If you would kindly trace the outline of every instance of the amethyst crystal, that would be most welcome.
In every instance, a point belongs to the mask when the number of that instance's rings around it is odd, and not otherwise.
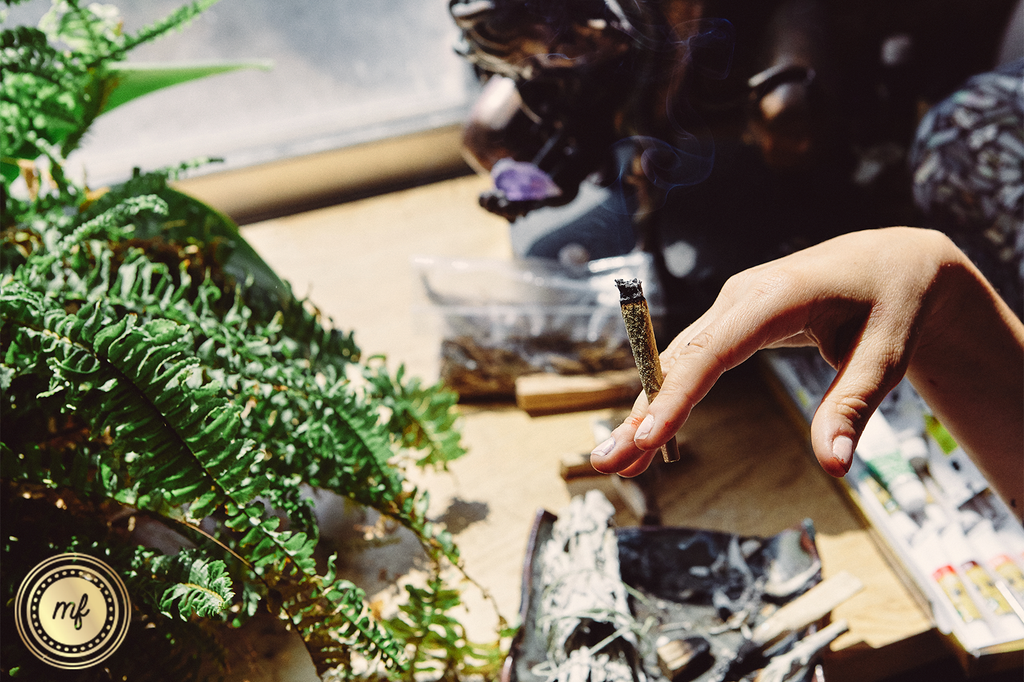
[[[561,195],[561,190],[554,182],[549,175],[532,163],[516,161],[510,158],[503,158],[494,164],[491,174],[495,187],[502,192],[509,201],[537,201]]]

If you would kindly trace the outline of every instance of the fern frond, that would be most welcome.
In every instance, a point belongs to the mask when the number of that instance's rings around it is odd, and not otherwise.
[[[16,325],[20,343],[36,343],[52,372],[51,391],[67,390],[97,433],[109,428],[117,448],[126,453],[128,474],[135,484],[134,503],[147,508],[163,509],[191,501],[193,515],[206,514],[229,498],[239,505],[252,499],[266,480],[251,472],[260,454],[250,443],[238,438],[237,409],[217,394],[217,385],[190,386],[198,363],[191,350],[193,344],[188,328],[162,319],[144,323],[133,316],[117,317],[98,302],[69,315],[53,301],[15,283],[0,293],[0,313],[5,321]]]
[[[404,669],[406,665],[401,646],[371,615],[363,591],[349,581],[338,579],[334,568],[335,556],[329,558],[327,574],[317,574],[313,553],[316,542],[301,532],[279,531],[280,518],[266,515],[261,504],[253,504],[243,509],[228,507],[228,526],[245,534],[238,544],[251,566],[269,588],[275,611],[299,630],[308,651],[319,673],[323,674],[339,666],[350,666],[354,652],[358,652],[363,663],[370,666],[379,663],[388,669]]]
[[[87,124],[85,110],[81,99],[75,94],[85,90],[89,77],[84,66],[64,57],[49,44],[44,33],[35,28],[21,26],[0,32],[0,69],[5,76],[0,81],[0,105],[4,109],[0,120],[0,139],[4,157],[33,159],[47,152],[52,156],[58,153],[57,146]]]
[[[173,564],[176,573],[185,572],[181,580],[165,590],[160,599],[160,611],[169,617],[175,609],[183,621],[193,614],[203,617],[215,616],[227,610],[234,596],[231,578],[227,574],[224,562],[217,560],[209,561],[184,551],[172,558],[159,557],[151,562],[156,575],[170,573],[169,569],[164,573],[164,564]]]
[[[335,568],[336,555],[329,558],[327,575],[303,583],[281,582],[274,586],[281,598],[281,608],[302,635],[318,672],[322,675],[329,671],[345,674],[353,672],[353,653],[357,652],[361,664],[372,667],[375,661],[381,661],[388,670],[405,670],[408,665],[401,646],[386,629],[374,620],[367,605],[364,592],[349,581],[337,578]]]
[[[455,409],[459,396],[440,384],[424,388],[418,378],[406,379],[404,365],[399,367],[394,378],[389,375],[382,362],[379,366],[365,365],[364,376],[371,387],[369,397],[373,402],[385,406],[389,414],[388,425],[390,431],[399,435],[399,445],[417,452],[416,464],[421,467],[429,466],[447,470],[447,463],[462,456],[467,452],[461,445],[459,431],[456,427],[457,413]]]
[[[87,295],[74,295],[96,284],[96,280],[109,272],[111,266],[109,251],[102,243],[91,244],[90,239],[120,239],[133,230],[132,221],[143,215],[151,214],[166,215],[168,205],[157,196],[150,194],[127,199],[86,220],[69,222],[52,227],[41,235],[46,250],[38,252],[16,271],[15,277],[30,288],[41,288],[53,294],[59,293],[72,299],[86,300]]]
[[[493,678],[501,666],[502,656],[500,641],[482,644],[470,641],[464,627],[453,615],[453,611],[463,604],[459,592],[446,586],[436,565],[424,587],[406,586],[406,601],[399,606],[399,613],[384,623],[397,638],[406,643],[410,659],[416,662],[409,672],[411,678],[420,679],[427,675],[432,679],[459,679],[459,675],[483,675],[485,680]]]
[[[120,17],[116,10],[110,12],[110,8],[91,5],[84,8],[80,6],[78,0],[65,0],[60,3],[54,3],[50,10],[41,18],[39,25],[52,43],[62,44],[74,54],[87,59],[109,54],[121,46],[124,41],[120,28]]]
[[[150,42],[174,30],[182,28],[220,0],[196,0],[178,8],[167,16],[144,28],[132,36],[127,36],[123,43],[117,51],[104,56],[108,59],[118,59],[125,53],[145,43]]]
[[[0,31],[0,65],[4,68],[5,74],[28,73],[57,85],[64,83],[62,78],[84,69],[67,68],[62,64],[60,52],[49,44],[46,34],[38,28],[27,26],[16,26],[12,28]]]

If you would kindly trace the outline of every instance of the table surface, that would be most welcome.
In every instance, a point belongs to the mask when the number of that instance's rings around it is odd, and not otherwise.
[[[825,577],[846,569],[861,579],[866,588],[832,613],[834,618],[847,618],[851,630],[834,642],[826,666],[828,680],[878,680],[945,654],[929,617],[884,558],[869,531],[838,486],[813,460],[804,432],[762,378],[753,361],[726,374],[692,415],[678,436],[690,453],[682,462],[662,467],[655,489],[664,524],[767,537],[810,518],[815,527]],[[306,296],[341,328],[355,331],[355,339],[366,354],[384,353],[394,369],[403,362],[410,374],[432,381],[438,376],[440,331],[425,307],[409,258],[420,255],[510,259],[509,224],[478,208],[476,197],[488,185],[485,178],[467,177],[248,226],[242,233],[300,297]],[[558,513],[571,499],[559,471],[562,457],[589,452],[594,445],[593,420],[613,416],[611,409],[532,417],[510,404],[461,406],[460,425],[469,454],[451,464],[449,472],[416,473],[413,478],[431,492],[431,513],[447,521],[461,550],[468,575],[489,592],[503,617],[514,622],[519,606],[522,565],[528,536],[538,508]],[[354,560],[348,569],[362,574],[368,593],[384,602],[396,594],[395,581],[417,570],[411,542],[399,543]],[[494,611],[473,587],[466,588],[467,622],[471,635],[481,640],[495,631]]]

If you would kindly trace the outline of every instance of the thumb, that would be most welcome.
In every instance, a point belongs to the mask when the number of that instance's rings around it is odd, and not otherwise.
[[[818,462],[826,472],[840,478],[849,471],[853,453],[869,418],[876,410],[884,398],[899,382],[905,372],[905,363],[895,359],[893,353],[878,353],[862,346],[855,348],[848,361],[841,366],[835,379],[823,398],[813,417],[811,425],[811,445]]]

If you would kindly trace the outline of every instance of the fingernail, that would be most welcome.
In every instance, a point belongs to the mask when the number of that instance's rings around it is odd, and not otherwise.
[[[834,438],[832,445],[832,452],[833,458],[839,462],[844,471],[848,471],[851,465],[854,448],[852,439],[844,435],[839,435]]]
[[[651,432],[654,425],[654,419],[652,415],[648,414],[643,420],[637,429],[634,436],[634,440],[645,439]]]
[[[601,457],[605,456],[612,450],[615,445],[615,441],[613,437],[609,437],[593,449],[590,455]]]

